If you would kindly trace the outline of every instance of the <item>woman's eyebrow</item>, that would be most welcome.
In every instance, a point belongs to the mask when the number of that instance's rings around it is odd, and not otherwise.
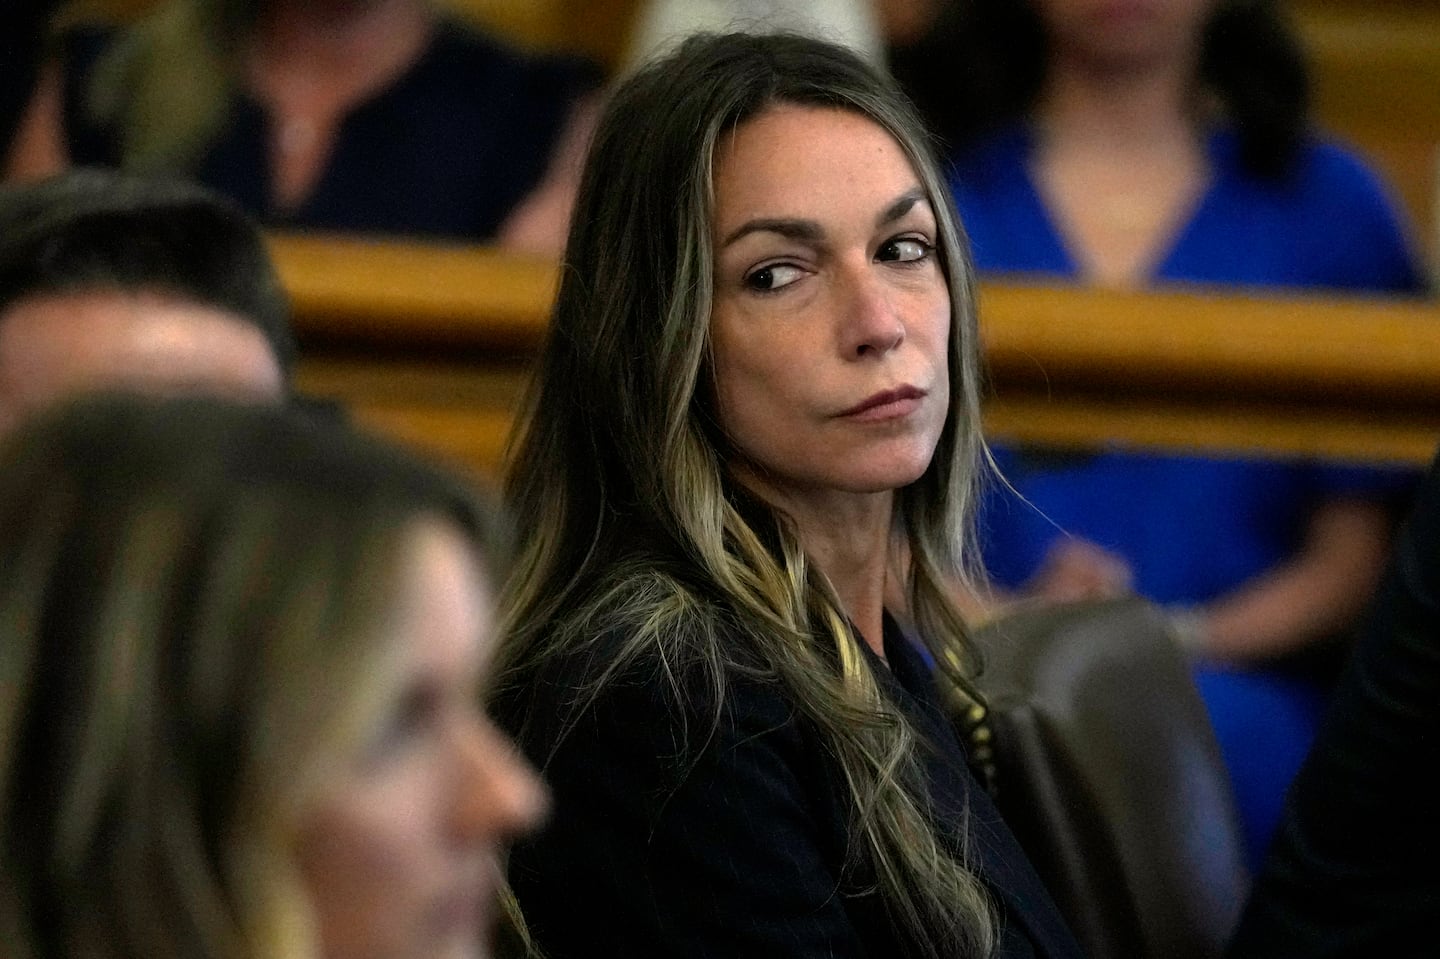
[[[918,203],[925,203],[928,207],[929,201],[924,190],[917,186],[902,195],[882,212],[876,222],[877,226],[883,226],[903,217]]]
[[[819,242],[823,237],[824,232],[818,221],[803,219],[781,218],[757,218],[748,221],[730,233],[721,243],[721,248],[727,247],[745,236],[755,232],[771,232],[790,239],[814,243]]]
[[[788,239],[817,244],[824,238],[824,230],[818,221],[799,218],[756,218],[746,222],[734,230],[723,239],[720,245],[722,249],[729,246],[743,237],[756,232],[772,232]],[[907,191],[885,208],[877,218],[877,226],[882,226],[902,218],[918,203],[928,204],[928,198],[924,190],[918,186]]]

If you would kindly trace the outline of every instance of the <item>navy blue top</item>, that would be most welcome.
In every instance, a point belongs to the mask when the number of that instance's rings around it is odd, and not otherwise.
[[[531,682],[497,705],[497,712],[547,778],[556,803],[552,820],[539,836],[513,849],[509,877],[531,929],[547,957],[785,957],[823,959],[914,955],[913,948],[874,890],[873,868],[853,835],[854,807],[846,783],[824,740],[764,671],[731,674],[718,711],[703,682],[691,683],[685,704],[677,703],[661,673],[675,667],[652,662],[612,679],[565,736],[561,730],[580,689],[609,661],[622,638],[615,635],[584,656]],[[1001,919],[996,957],[1078,957],[1079,949],[1023,852],[970,772],[924,661],[892,622],[886,622],[885,651],[890,670],[868,655],[882,690],[904,709],[928,744],[926,766],[938,831],[953,852],[968,844],[968,861],[988,886]]]
[[[1126,558],[1134,570],[1136,592],[1161,603],[1198,604],[1223,596],[1293,555],[1300,548],[1309,516],[1319,502],[1350,496],[1372,499],[1408,488],[1414,471],[1343,467],[1306,461],[1265,460],[1111,450],[1077,453],[1000,446],[995,453],[1002,471],[1024,499],[998,487],[983,498],[978,519],[984,560],[997,584],[1016,590],[1033,575],[1058,537],[1074,534]],[[1237,137],[1221,130],[1207,140],[1212,182],[1155,270],[1154,281],[1417,294],[1424,286],[1399,222],[1376,177],[1354,155],[1335,145],[1316,141],[1305,145],[1288,175],[1278,180],[1259,179],[1240,164]],[[1253,864],[1258,864],[1278,815],[1285,787],[1308,747],[1323,704],[1323,690],[1309,679],[1201,665],[1196,674],[1236,788]],[[983,142],[956,158],[950,183],[979,271],[1073,281],[1080,271],[1031,176],[1032,138],[1026,127],[1016,127]]]
[[[599,71],[579,60],[525,56],[456,21],[441,20],[420,58],[398,78],[355,107],[341,122],[329,160],[310,196],[294,211],[274,207],[268,150],[271,120],[261,103],[240,89],[233,96],[227,123],[191,174],[198,181],[230,196],[268,225],[489,241],[508,214],[538,183],[577,97],[599,83]],[[85,105],[85,91],[98,58],[115,38],[113,31],[83,30],[69,36],[66,47],[65,121],[71,160],[80,165],[117,165],[120,157],[119,130],[93,122]]]

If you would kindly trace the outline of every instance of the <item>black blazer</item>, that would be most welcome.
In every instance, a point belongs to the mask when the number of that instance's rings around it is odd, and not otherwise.
[[[1414,512],[1397,539],[1390,566],[1312,750],[1290,790],[1281,824],[1228,954],[1235,959],[1339,959],[1343,957],[1413,957],[1440,955],[1440,672],[1440,461],[1438,457],[1422,485]]]
[[[849,840],[853,809],[843,779],[820,739],[773,684],[747,676],[730,676],[717,727],[698,687],[691,707],[679,707],[658,677],[633,672],[612,684],[555,749],[562,716],[578,685],[595,674],[582,666],[544,678],[526,689],[525,701],[501,703],[501,715],[547,778],[555,799],[553,820],[541,834],[512,851],[510,878],[532,932],[549,959],[572,957],[890,957],[913,953],[870,884],[870,866],[855,862]],[[890,671],[871,656],[884,690],[902,705],[935,748],[928,762],[935,807],[944,820],[961,823],[960,811],[969,805],[969,837],[948,830],[951,845],[968,839],[971,862],[988,884],[1002,923],[997,957],[1075,957],[1080,952],[1052,901],[988,798],[967,770],[959,742],[944,716],[926,665],[893,624],[886,622],[885,648]]]

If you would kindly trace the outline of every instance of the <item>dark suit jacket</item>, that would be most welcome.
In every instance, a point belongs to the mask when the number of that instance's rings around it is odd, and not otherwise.
[[[1358,644],[1342,676],[1331,711],[1289,795],[1279,831],[1228,953],[1235,959],[1435,956],[1440,953],[1440,461],[1438,457],[1422,486],[1414,512],[1399,535],[1389,570]]]
[[[835,763],[819,737],[775,685],[751,676],[730,676],[717,727],[700,683],[689,706],[679,707],[659,679],[632,672],[611,685],[556,749],[560,717],[579,683],[595,674],[581,665],[526,687],[526,700],[500,707],[513,729],[527,711],[530,721],[516,731],[527,754],[543,768],[556,800],[553,820],[540,836],[515,848],[511,861],[511,881],[532,930],[549,959],[572,957],[891,957],[912,953],[872,887],[873,869],[851,849],[852,803]],[[988,883],[1003,924],[999,957],[1078,957],[1078,947],[1009,831],[967,770],[957,738],[943,716],[927,667],[893,624],[887,624],[886,651],[891,670],[875,664],[883,688],[905,708],[935,748],[928,763],[935,807],[950,824],[958,824],[968,804],[970,861]],[[946,838],[953,844],[964,840],[953,827]],[[604,661],[603,647],[589,662]]]

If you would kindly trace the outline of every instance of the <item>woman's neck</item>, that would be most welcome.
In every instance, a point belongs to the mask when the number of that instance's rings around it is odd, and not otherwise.
[[[1170,62],[1128,69],[1109,69],[1060,56],[1051,67],[1035,118],[1050,143],[1077,143],[1097,145],[1110,149],[1147,149],[1163,143],[1194,142],[1198,121],[1192,64]]]
[[[828,581],[841,604],[841,609],[869,647],[884,659],[883,626],[887,588],[893,556],[892,515],[895,495],[891,492],[868,494],[831,493],[808,495],[770,491],[762,483],[746,482],[753,492],[792,521],[807,559]]]
[[[1210,173],[1189,70],[1164,64],[1147,71],[1102,70],[1072,63],[1053,69],[1035,116],[1037,134],[1033,165],[1037,185],[1081,275],[1089,282],[1111,287],[1140,287],[1150,280],[1204,192]]]

